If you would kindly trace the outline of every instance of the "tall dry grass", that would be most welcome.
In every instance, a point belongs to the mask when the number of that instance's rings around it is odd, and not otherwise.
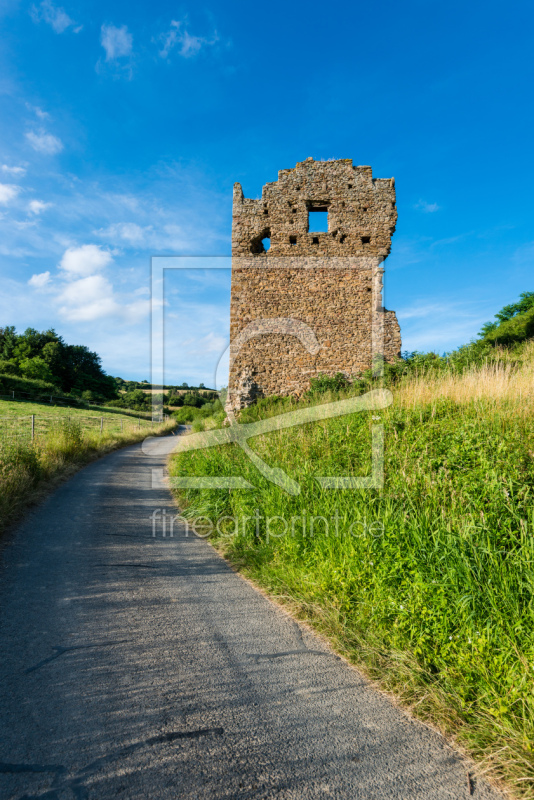
[[[474,366],[461,373],[452,371],[444,373],[418,374],[409,377],[395,392],[395,404],[407,409],[431,405],[438,401],[447,400],[461,404],[476,402],[507,404],[518,406],[532,404],[534,400],[534,341],[524,350],[524,359],[518,364],[505,359],[488,362],[480,366]]]

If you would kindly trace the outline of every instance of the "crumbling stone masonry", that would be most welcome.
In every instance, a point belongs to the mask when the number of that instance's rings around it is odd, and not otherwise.
[[[309,388],[311,378],[320,373],[332,375],[340,371],[353,378],[371,366],[374,356],[382,353],[387,361],[394,361],[401,353],[400,329],[395,314],[382,308],[383,261],[389,253],[397,219],[394,179],[373,179],[370,166],[353,166],[351,159],[318,162],[309,157],[292,169],[280,170],[277,181],[264,185],[261,199],[245,199],[240,183],[235,183],[233,204],[230,373],[227,408],[236,412],[261,396],[299,394]],[[318,231],[314,221],[327,213],[327,231]]]

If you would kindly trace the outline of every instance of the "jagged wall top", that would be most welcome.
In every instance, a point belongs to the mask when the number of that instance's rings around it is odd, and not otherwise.
[[[235,256],[298,256],[302,255],[369,256],[386,257],[389,253],[397,219],[394,179],[373,179],[371,166],[353,166],[352,158],[329,161],[316,161],[309,158],[290,169],[279,170],[277,181],[265,184],[259,200],[245,198],[240,183],[234,185],[233,208],[232,251]],[[328,211],[328,232],[317,233],[309,230],[309,214],[319,210]],[[265,251],[261,242],[270,238],[270,249]]]

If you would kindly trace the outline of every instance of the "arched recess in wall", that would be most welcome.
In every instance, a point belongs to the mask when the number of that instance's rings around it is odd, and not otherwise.
[[[271,234],[270,229],[266,228],[261,232],[262,233],[254,238],[251,243],[251,253],[255,254],[267,252],[270,248],[270,242]]]

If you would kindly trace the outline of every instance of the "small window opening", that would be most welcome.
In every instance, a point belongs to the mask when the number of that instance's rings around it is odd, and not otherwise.
[[[256,254],[264,253],[270,249],[270,230],[265,228],[262,233],[256,237],[251,241],[251,248],[250,246],[251,253]]]
[[[290,236],[289,240],[291,245],[296,245],[297,243],[297,237],[295,236]]]
[[[297,213],[297,209],[296,208],[292,208],[292,213],[295,214]]]
[[[315,244],[319,244],[319,237],[314,236],[312,240],[312,243]]]
[[[368,211],[368,207],[363,206],[365,207],[362,208],[363,212],[367,212]]]
[[[353,186],[353,184],[348,184],[348,188],[351,189]]]
[[[369,244],[371,240],[370,237],[371,236],[362,236],[361,239],[362,244]]]
[[[268,209],[266,208],[265,207],[263,211],[264,215],[268,215]]]
[[[308,232],[328,232],[328,213],[326,208],[322,207],[317,209],[309,209],[308,214]]]
[[[341,235],[339,241],[342,245],[344,243],[346,239],[346,235]]]

